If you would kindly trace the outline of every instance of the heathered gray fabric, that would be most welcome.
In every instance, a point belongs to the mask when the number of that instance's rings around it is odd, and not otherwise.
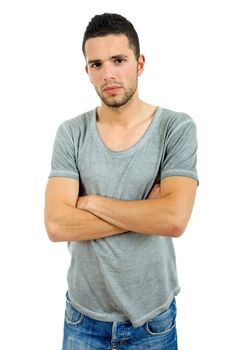
[[[195,124],[188,115],[157,107],[152,121],[142,138],[134,145],[127,150],[116,152],[109,150],[102,141],[96,126],[96,113],[95,109],[70,120],[65,121],[60,125],[55,139],[50,177],[58,176],[75,178],[80,181],[80,195],[93,193],[104,196],[125,200],[146,199],[154,183],[168,176],[185,176],[197,179],[196,164],[196,153],[197,145]],[[71,254],[71,262],[68,274],[68,283],[69,295],[72,303],[80,312],[94,319],[105,321],[119,321],[130,320],[134,327],[138,327],[167,309],[174,298],[180,290],[177,277],[176,262],[172,238],[156,235],[152,236],[133,232],[128,232],[121,234],[96,240],[69,242],[68,246]]]

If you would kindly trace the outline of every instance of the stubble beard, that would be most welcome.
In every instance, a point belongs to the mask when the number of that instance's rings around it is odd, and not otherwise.
[[[118,108],[123,106],[127,104],[132,98],[136,91],[138,86],[138,80],[136,79],[133,85],[132,85],[127,89],[122,97],[120,97],[116,94],[112,94],[111,96],[107,97],[103,96],[103,94],[99,91],[96,88],[96,91],[101,100],[106,106],[114,108]]]

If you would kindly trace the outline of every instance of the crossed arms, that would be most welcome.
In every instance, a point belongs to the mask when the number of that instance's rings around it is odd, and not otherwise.
[[[79,195],[79,182],[74,179],[62,177],[53,177],[49,179],[46,190],[45,203],[45,224],[48,235],[51,240],[55,242],[62,241],[76,241],[97,239],[130,231],[151,235],[158,235],[174,237],[179,237],[184,231],[190,218],[195,198],[197,184],[196,180],[188,177],[176,176],[171,176],[161,180],[160,186],[155,185],[147,199],[143,200],[121,200],[99,196],[93,194],[81,197]]]

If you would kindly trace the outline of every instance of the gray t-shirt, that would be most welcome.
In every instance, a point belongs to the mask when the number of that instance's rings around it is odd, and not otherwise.
[[[146,199],[154,184],[169,176],[187,176],[198,180],[196,169],[196,156],[197,144],[195,123],[188,115],[157,107],[152,120],[146,131],[139,141],[126,150],[117,152],[109,150],[100,137],[96,124],[96,109],[92,110],[77,117],[63,122],[58,129],[54,145],[50,177],[56,176],[69,177],[79,180],[80,184],[80,195],[93,194],[125,200]],[[69,296],[73,305],[82,313],[94,319],[111,322],[130,320],[134,327],[138,327],[167,309],[180,289],[177,277],[176,262],[172,238],[159,236],[159,231],[155,236],[131,232],[94,240],[67,242],[71,256],[71,262],[68,274],[68,284]]]

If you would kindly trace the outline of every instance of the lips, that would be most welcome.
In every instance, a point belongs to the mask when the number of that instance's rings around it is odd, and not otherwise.
[[[103,90],[105,92],[113,93],[119,90],[120,88],[121,90],[121,86],[115,85],[108,85],[110,86],[106,86]]]

